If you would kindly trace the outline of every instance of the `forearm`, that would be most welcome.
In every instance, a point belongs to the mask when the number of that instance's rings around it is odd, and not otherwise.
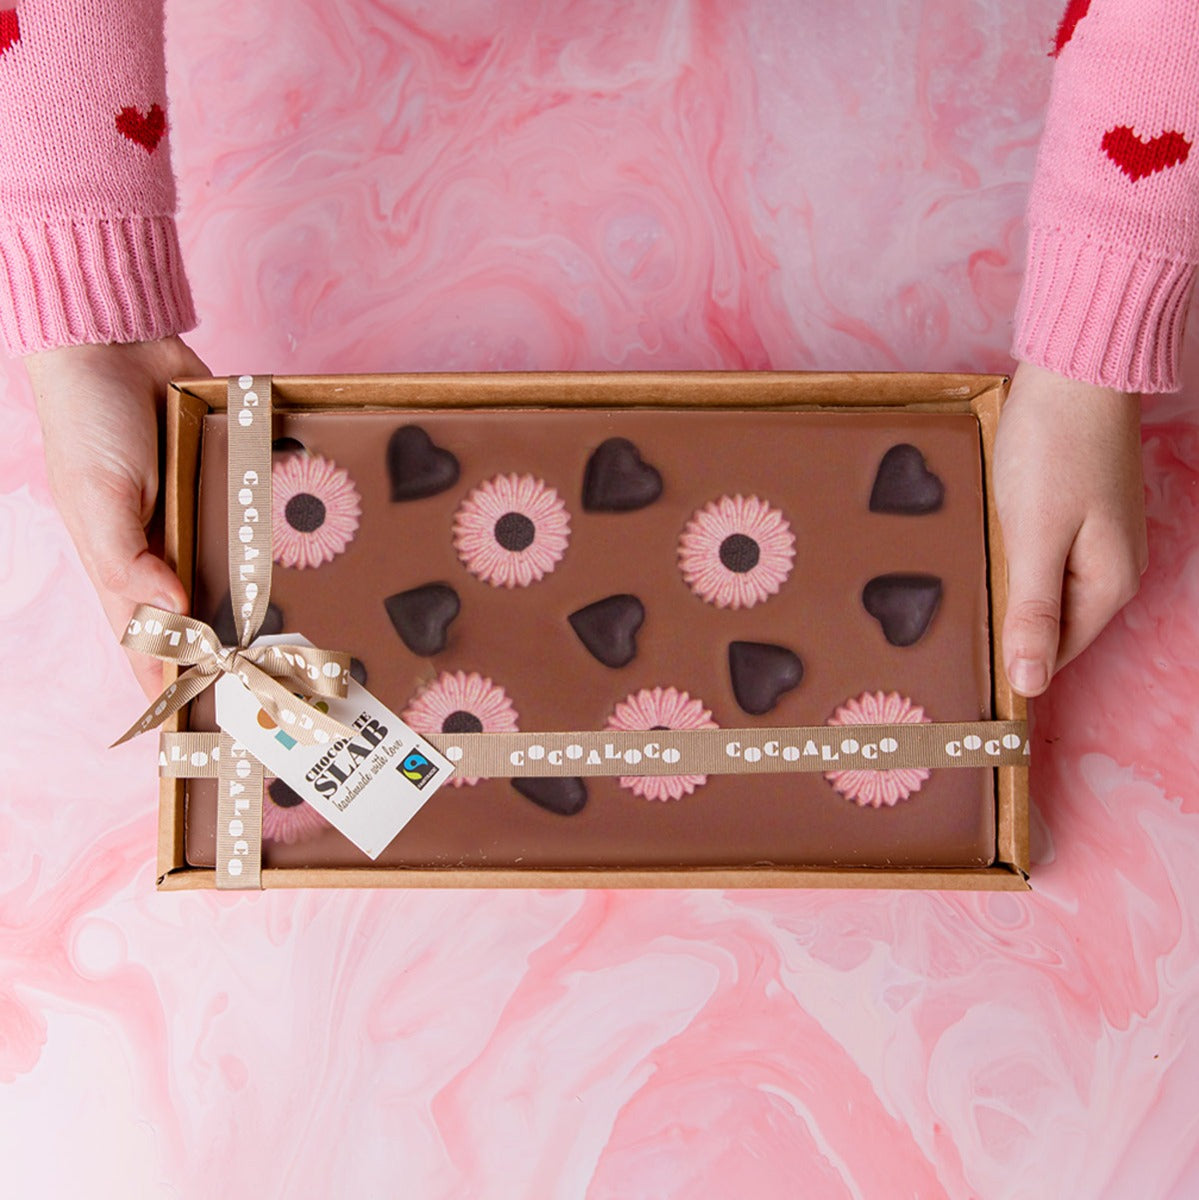
[[[1094,0],[1077,24],[1063,26],[1051,97],[1028,209],[1029,246],[1024,285],[1017,311],[1013,351],[1016,357],[1084,381],[1129,392],[1177,389],[1180,344],[1199,257],[1199,9],[1193,0]]]
[[[9,354],[22,355],[71,343],[148,341],[190,329],[197,323],[179,248],[175,220],[176,194],[167,133],[162,0],[26,0],[0,31],[0,207],[0,338]]]

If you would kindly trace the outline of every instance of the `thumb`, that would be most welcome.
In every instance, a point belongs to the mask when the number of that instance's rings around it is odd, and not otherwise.
[[[84,550],[85,565],[99,591],[128,603],[130,612],[137,603],[151,603],[180,612],[186,608],[186,596],[179,580],[170,569],[150,552],[141,516],[141,499],[132,487],[99,485],[93,490],[92,503],[84,507],[84,536],[77,541]]]
[[[138,603],[149,603],[176,613],[185,613],[188,607],[187,596],[180,581],[174,572],[147,548],[143,533],[142,548],[132,562],[130,570],[130,585],[124,597],[130,601],[130,615]]]
[[[92,578],[108,621],[118,638],[122,635],[137,604],[149,603],[177,612],[186,612],[187,597],[177,575],[150,552],[136,506],[133,502],[96,515],[91,531],[85,567]],[[154,698],[163,687],[163,665],[158,659],[131,651],[129,655],[136,678],[147,696]]]
[[[85,491],[87,502],[74,511],[83,526],[75,540],[81,551],[85,569],[95,586],[108,620],[118,637],[122,634],[136,605],[149,603],[177,612],[187,611],[187,596],[177,576],[149,550],[146,533],[142,523],[140,498],[132,484],[125,485],[101,483]]]
[[[1063,580],[1070,543],[1050,528],[1021,522],[1005,537],[1008,560],[1008,600],[1002,635],[1003,662],[1012,688],[1028,698],[1043,693],[1048,686],[1057,654],[1061,631]]]

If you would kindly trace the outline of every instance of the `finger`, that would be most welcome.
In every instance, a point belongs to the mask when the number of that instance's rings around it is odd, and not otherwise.
[[[165,665],[162,661],[141,653],[126,651],[136,679],[143,690],[150,699],[156,698],[164,688],[163,670]],[[108,593],[99,593],[100,600],[110,624],[119,638],[127,626],[133,609],[124,598]]]
[[[81,548],[85,566],[98,589],[127,601],[130,609],[138,603],[150,603],[181,613],[186,607],[186,596],[177,577],[162,561],[150,553],[142,518],[143,497],[131,487],[102,481],[83,489],[83,502],[75,512],[75,523],[81,527],[76,542]]]
[[[180,339],[175,339],[177,356],[172,362],[170,368],[170,374],[172,378],[190,378],[211,377],[212,371],[196,353],[193,349]]]
[[[76,544],[81,548],[84,564],[116,636],[121,636],[136,606],[147,602],[179,613],[187,610],[187,597],[177,576],[158,558],[150,552],[141,519],[141,497],[122,485],[104,482],[80,490],[84,503],[72,511]],[[161,688],[161,664],[140,654],[132,664],[143,689],[155,695]]]
[[[1060,670],[1095,640],[1111,620],[1138,592],[1141,570],[1140,548],[1136,540],[1129,541],[1100,527],[1084,525],[1075,541],[1068,558],[1063,591],[1062,635],[1054,670]]]
[[[1011,532],[1005,531],[1009,586],[1008,603],[1002,634],[1003,662],[1012,687],[1027,698],[1038,695],[1047,689],[1057,657],[1061,625],[1063,580],[1070,542],[1061,531],[1028,521],[1015,524]]]

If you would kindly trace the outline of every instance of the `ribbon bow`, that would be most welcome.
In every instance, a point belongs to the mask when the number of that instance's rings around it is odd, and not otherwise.
[[[294,644],[243,647],[222,645],[214,630],[202,621],[148,605],[139,605],[122,638],[123,647],[188,667],[149,707],[113,746],[157,727],[226,673],[237,676],[276,723],[302,744],[315,744],[354,735],[347,726],[306,703],[297,704],[295,691],[339,698],[346,694],[350,655]]]

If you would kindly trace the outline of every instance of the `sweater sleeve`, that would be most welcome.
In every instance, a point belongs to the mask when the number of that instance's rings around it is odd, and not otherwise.
[[[11,356],[72,344],[148,340],[187,330],[197,324],[175,225],[176,193],[167,140],[163,0],[26,0],[19,8],[0,11],[0,341]]]
[[[1028,245],[1025,278],[1015,317],[1014,356],[1071,377],[1126,391],[1155,392],[1177,390],[1182,334],[1199,258],[1199,45],[1199,4],[1194,0],[1071,0],[1057,35],[1056,62],[1049,106],[1028,208]]]

